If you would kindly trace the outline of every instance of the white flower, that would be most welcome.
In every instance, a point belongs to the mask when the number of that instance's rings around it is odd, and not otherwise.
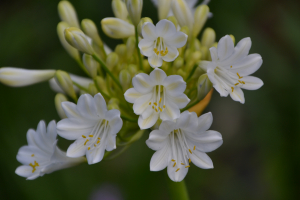
[[[23,177],[27,177],[28,180],[33,180],[40,176],[51,173],[54,171],[70,167],[78,164],[87,160],[83,157],[75,158],[71,158],[67,157],[65,152],[62,151],[56,146],[57,140],[56,124],[54,120],[50,122],[47,128],[44,121],[40,121],[37,127],[37,130],[29,129],[27,135],[28,146],[24,146],[20,148],[17,157],[18,162],[24,164],[16,169],[15,173]]]
[[[124,95],[126,100],[131,103],[134,103],[133,108],[135,114],[140,115],[138,122],[141,129],[146,129],[151,127],[155,124],[159,117],[163,120],[172,120],[178,118],[180,115],[180,109],[185,107],[189,103],[189,99],[184,93],[186,86],[186,84],[181,76],[177,75],[166,76],[165,72],[163,70],[156,68],[150,74],[150,76],[144,73],[137,74],[132,80],[132,83],[134,87],[126,91]]]
[[[70,145],[67,151],[67,156],[72,157],[78,157],[86,155],[89,164],[93,164],[102,161],[105,150],[110,151],[116,148],[116,135],[120,130],[123,124],[121,119],[119,110],[113,109],[108,111],[105,101],[101,94],[97,93],[94,97],[88,94],[81,95],[78,101],[77,105],[70,102],[63,102],[62,106],[68,118],[59,121],[57,127],[58,134],[62,137],[69,140],[77,140],[72,144]]]
[[[184,111],[176,121],[163,121],[158,130],[154,130],[150,133],[149,138],[146,142],[149,148],[156,151],[152,157],[150,163],[150,171],[159,171],[167,167],[167,171],[170,179],[176,182],[182,181],[186,175],[190,166],[190,161],[198,167],[205,169],[213,168],[213,164],[211,158],[205,153],[213,151],[223,144],[221,133],[207,129],[211,126],[213,119],[211,113],[204,114],[198,118],[196,114],[197,113]]]
[[[258,54],[252,54],[248,55],[251,47],[251,41],[250,37],[242,39],[234,48],[234,44],[230,36],[227,35],[220,39],[217,49],[214,47],[210,48],[210,52],[212,61],[203,61],[200,63],[200,67],[207,71],[208,76],[214,87],[220,94],[220,95],[226,97],[229,93],[233,100],[243,103],[245,102],[244,95],[242,89],[253,90],[259,89],[263,84],[262,80],[258,78],[249,75],[253,73],[259,69],[262,64],[262,57]]]
[[[176,30],[176,28],[174,24],[168,20],[165,19],[158,22],[155,27],[151,22],[146,22],[143,26],[142,30],[142,34],[144,39],[141,40],[138,45],[140,49],[142,54],[148,57],[149,64],[154,68],[159,67],[162,65],[163,60],[167,62],[172,62],[178,57],[179,53],[177,48],[183,47],[186,43],[187,39],[187,35],[182,32]]]

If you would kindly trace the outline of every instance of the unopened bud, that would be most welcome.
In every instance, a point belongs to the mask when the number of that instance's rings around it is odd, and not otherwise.
[[[143,0],[126,0],[126,4],[128,12],[133,24],[137,27],[138,23],[140,22],[142,10],[143,4]]]
[[[128,15],[128,13],[125,3],[121,0],[113,0],[112,3],[112,7],[114,15],[118,18],[123,19],[121,20],[126,20]]]
[[[138,65],[130,64],[129,63],[128,68],[129,72],[132,77],[134,77],[138,72],[139,68],[136,66]]]
[[[135,30],[133,25],[121,19],[115,18],[104,18],[101,22],[103,32],[108,36],[115,39],[121,39],[130,37],[135,35]]]
[[[119,59],[119,58],[118,54],[114,52],[110,53],[107,57],[106,62],[106,64],[111,71],[118,63]]]
[[[167,62],[163,62],[161,68],[163,71],[167,71],[169,68],[169,63]]]
[[[98,91],[94,83],[90,83],[89,87],[88,88],[89,93],[93,96],[97,94],[98,92]]]
[[[197,37],[207,20],[209,11],[209,7],[206,5],[201,5],[197,7],[195,11],[194,18],[193,35],[193,37]]]
[[[108,106],[108,110],[117,109],[119,110],[120,109],[119,106],[120,101],[116,98],[111,98],[108,103],[107,106]]]
[[[201,45],[200,41],[196,38],[194,40],[194,46],[195,50],[200,51],[201,47]]]
[[[61,19],[63,21],[67,22],[71,27],[75,27],[80,28],[79,25],[76,12],[72,4],[68,1],[60,1],[58,5],[58,12]]]
[[[139,37],[143,37],[142,32],[142,30],[144,23],[148,22],[153,23],[152,19],[148,17],[145,17],[141,19],[139,23],[137,28],[138,32],[138,34],[141,36]]]
[[[181,69],[179,69],[176,74],[182,76],[185,80],[186,74],[186,72]]]
[[[83,63],[89,74],[92,78],[95,78],[97,75],[97,70],[99,66],[99,63],[95,60],[94,60],[92,56],[87,54],[83,54]]]
[[[196,51],[192,53],[192,58],[194,62],[196,62],[201,59],[202,55],[203,54],[199,51]]]
[[[67,118],[67,117],[62,107],[61,103],[69,100],[67,98],[64,94],[60,93],[57,93],[55,97],[55,105],[57,112],[61,119]]]
[[[99,87],[101,91],[107,94],[108,94],[108,93],[105,80],[101,77],[99,76],[98,75],[95,79],[95,81],[97,85],[98,89]]]
[[[116,46],[115,51],[118,55],[120,60],[122,60],[126,59],[127,55],[127,48],[125,44],[120,44]]]
[[[216,34],[214,30],[211,28],[206,28],[203,33],[201,41],[201,45],[204,46],[206,46],[208,48],[212,47],[212,46],[214,43],[216,38]]]
[[[120,102],[120,100],[116,98],[111,98],[108,103],[109,104],[119,104]]]
[[[70,28],[65,29],[65,37],[68,43],[74,47],[75,48],[83,52],[84,53],[91,55],[95,52],[94,51],[91,45],[88,40],[87,36],[79,29],[74,27],[70,27]]]
[[[184,27],[181,27],[180,31],[186,34],[187,35],[191,34],[190,33],[189,28],[186,26],[182,26]]]
[[[166,19],[170,21],[175,25],[175,26],[177,30],[178,24],[178,22],[175,16],[170,16]]]
[[[209,52],[208,54],[209,51],[207,47],[206,46],[202,46],[201,45],[200,50],[202,54],[202,60],[208,60],[208,58]]]
[[[81,24],[82,28],[86,35],[90,37],[97,45],[102,46],[103,46],[103,43],[99,35],[98,30],[95,24],[92,20],[88,19],[83,19],[85,20],[82,20]]]
[[[121,70],[119,75],[119,79],[124,91],[126,91],[129,87],[132,79],[130,74],[128,70],[124,69],[122,70]]]
[[[69,95],[71,98],[75,99],[77,98],[76,95],[75,91],[73,87],[73,83],[68,73],[65,72],[60,70],[57,70],[55,74],[55,78],[56,80],[59,84],[65,93]]]
[[[136,40],[134,36],[132,36],[128,38],[126,43],[127,51],[127,58],[133,57],[132,56],[134,53],[136,46]]]
[[[189,30],[191,31],[193,27],[194,20],[191,9],[188,6],[185,0],[173,0],[172,3],[172,10],[178,22],[181,27],[186,26],[188,26]]]
[[[158,12],[159,20],[166,19],[170,11],[171,7],[172,0],[158,0]]]
[[[148,59],[144,59],[143,62],[144,71],[147,73],[149,73],[151,68],[151,67],[149,63]]]
[[[177,69],[181,68],[184,64],[184,59],[181,57],[177,57],[174,61],[173,66],[176,70]]]
[[[209,79],[207,74],[204,74],[200,76],[198,80],[197,87],[198,91],[197,96],[198,100],[200,100],[204,99],[204,98],[212,88],[213,86]]]

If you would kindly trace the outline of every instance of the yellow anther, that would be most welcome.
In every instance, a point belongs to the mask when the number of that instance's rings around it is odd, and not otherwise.
[[[158,111],[155,107],[155,111],[158,112]]]
[[[233,93],[234,90],[234,89],[235,88],[231,87]]]
[[[232,67],[233,66],[229,67],[232,68]]]
[[[235,86],[236,86],[240,83],[236,83]]]
[[[154,109],[155,109],[153,105],[152,107]]]
[[[156,105],[154,106],[157,106],[157,103],[156,102],[152,104]]]
[[[162,109],[159,107],[158,107],[161,112],[162,112]]]
[[[244,78],[240,76],[238,72],[237,74],[239,78],[239,79]]]
[[[177,129],[173,131],[175,132],[173,133],[178,133],[178,129]]]
[[[32,172],[33,174],[36,170],[35,166],[36,168],[36,166],[31,163],[29,165],[33,168]]]
[[[181,163],[181,165],[186,165],[183,163]]]
[[[187,165],[186,167],[185,165],[185,168],[189,168],[190,166],[191,165]]]
[[[196,146],[194,146],[193,150],[197,149],[196,148]]]
[[[149,105],[151,105],[151,102],[149,102]]]
[[[157,53],[157,48],[154,48],[154,52]]]
[[[89,140],[87,139],[84,144],[85,146],[86,144]]]
[[[31,157],[34,157],[34,154],[32,154]]]
[[[241,84],[245,84],[245,82],[240,80],[238,80]]]
[[[164,108],[167,106],[163,105],[163,109]]]
[[[97,143],[98,144],[101,142],[98,140]]]
[[[160,98],[159,103],[161,103],[162,99],[163,98]]]
[[[93,135],[89,135],[89,137],[93,137]]]
[[[82,135],[83,138],[86,138],[86,136]]]
[[[179,167],[175,172],[177,172],[181,169]]]
[[[90,147],[88,147],[88,150],[90,150]]]
[[[99,140],[102,138],[98,137],[98,141]]]
[[[189,151],[192,155],[192,152],[189,148]]]
[[[96,144],[94,144],[94,147],[96,147]]]
[[[171,161],[175,162],[175,160],[173,158]]]
[[[176,165],[176,161],[173,166],[174,168]]]
[[[214,70],[215,74],[217,71],[215,68]]]
[[[39,164],[35,161],[34,160],[35,166],[39,166]]]
[[[191,159],[189,157],[189,163],[191,163]]]

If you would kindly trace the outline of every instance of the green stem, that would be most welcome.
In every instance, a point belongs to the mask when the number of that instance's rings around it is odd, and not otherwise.
[[[132,122],[137,123],[137,119],[133,119],[125,116],[123,115],[121,115],[121,118],[124,120]]]
[[[84,91],[88,93],[89,93],[89,90],[88,89],[73,81],[72,81],[75,86]]]
[[[119,87],[122,91],[123,89],[119,81],[112,73],[108,68],[104,62],[98,57],[96,57],[98,56],[94,54],[92,55],[95,60],[101,64],[103,70],[104,69],[106,71],[113,80]]]
[[[188,105],[184,108],[179,111],[183,112],[187,110],[200,102],[202,100],[198,100]]]
[[[79,65],[82,70],[89,76],[91,75],[89,73],[83,64],[80,60],[76,60],[76,61]]]
[[[138,54],[139,61],[140,67],[141,70],[144,71],[143,63],[142,56],[140,52],[140,50],[138,46],[139,41],[137,27],[135,29],[136,46],[136,47]]]
[[[186,82],[189,81],[190,77],[191,78],[195,71],[197,67],[197,65],[194,65],[194,66],[186,80]]]
[[[168,178],[168,185],[169,191],[171,198],[169,199],[176,200],[189,200],[189,197],[186,185],[184,180],[183,180],[180,182],[174,182]]]

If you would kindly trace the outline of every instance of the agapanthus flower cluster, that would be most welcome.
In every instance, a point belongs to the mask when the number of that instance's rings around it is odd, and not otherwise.
[[[30,129],[27,134],[28,145],[20,149],[17,158],[23,165],[15,170],[18,175],[33,179],[56,170],[72,166],[85,161],[89,164],[95,164],[109,157],[115,157],[124,151],[117,151],[139,140],[143,134],[149,134],[149,138],[146,142],[147,146],[155,151],[150,162],[150,171],[159,171],[166,168],[170,179],[176,182],[183,180],[192,164],[203,169],[213,168],[213,162],[207,154],[221,146],[223,142],[220,132],[209,130],[213,120],[211,113],[190,112],[205,99],[208,103],[214,87],[221,96],[230,96],[233,100],[244,103],[245,99],[242,89],[255,90],[264,85],[261,80],[250,75],[260,68],[263,60],[259,54],[248,54],[252,44],[250,38],[244,38],[235,45],[235,37],[227,34],[217,42],[215,31],[210,27],[203,28],[206,22],[212,15],[206,1],[198,5],[196,0],[175,0],[153,1],[157,7],[160,20],[156,24],[148,17],[142,18],[143,0],[112,0],[112,7],[115,17],[101,19],[101,29],[110,38],[123,39],[124,43],[118,44],[112,51],[101,39],[96,23],[89,19],[84,19],[79,23],[75,9],[69,1],[61,1],[57,7],[61,20],[56,28],[61,44],[87,75],[83,77],[61,70],[32,70],[7,67],[0,68],[0,82],[9,86],[18,87],[29,85],[48,80],[51,88],[56,91],[55,106],[61,119],[57,124],[53,121],[46,127],[45,122],[40,122],[36,131]],[[66,139],[74,141],[65,153],[56,146],[56,134]]]

